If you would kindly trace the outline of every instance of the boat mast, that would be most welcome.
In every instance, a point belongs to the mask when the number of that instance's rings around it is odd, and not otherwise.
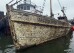
[[[63,18],[64,16],[67,21],[67,18],[65,12],[65,7],[63,7],[61,11],[62,11],[63,15]]]
[[[52,10],[52,1],[50,0],[50,17],[53,17],[54,16]]]

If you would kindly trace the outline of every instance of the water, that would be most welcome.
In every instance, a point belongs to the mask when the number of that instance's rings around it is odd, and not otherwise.
[[[36,46],[29,48],[25,50],[16,52],[15,49],[14,44],[13,46],[12,38],[8,36],[8,37],[1,36],[0,39],[0,53],[74,53],[74,32],[71,36],[69,35],[65,37],[62,37],[58,39],[45,43],[38,46]]]

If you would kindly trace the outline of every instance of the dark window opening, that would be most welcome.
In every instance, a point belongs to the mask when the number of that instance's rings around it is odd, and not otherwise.
[[[21,6],[21,9],[23,9],[23,6]]]
[[[16,7],[18,8],[16,9],[25,10],[30,10],[30,6],[28,5],[21,5]]]
[[[26,10],[26,6],[24,6],[24,10]]]
[[[59,20],[65,19],[65,17],[58,17]]]
[[[30,10],[30,6],[27,6],[27,10]]]

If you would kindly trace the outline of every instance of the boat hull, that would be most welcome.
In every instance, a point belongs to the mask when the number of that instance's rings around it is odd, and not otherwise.
[[[25,48],[29,47],[30,46],[37,45],[45,42],[48,41],[61,37],[67,35],[69,32],[71,27],[67,22],[63,22],[55,19],[53,19],[50,17],[40,15],[32,13],[25,12],[21,11],[13,10],[15,11],[10,11],[10,17],[9,22],[10,20],[10,26],[13,39],[14,44],[16,48],[16,49],[20,49],[24,47]]]

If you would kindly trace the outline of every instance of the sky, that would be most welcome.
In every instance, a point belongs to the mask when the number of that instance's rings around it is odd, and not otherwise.
[[[74,17],[74,0],[59,0],[60,2],[62,7],[64,6],[65,7],[65,11],[66,15],[68,18],[69,19],[73,19]],[[62,14],[61,9],[59,4],[58,1],[58,0],[53,0],[52,1],[52,7],[55,18],[59,17],[58,16],[58,12],[61,16]],[[44,9],[43,14],[46,15],[50,16],[50,0],[46,0]],[[0,11],[4,11],[6,14],[6,4],[12,0],[0,0]],[[45,0],[31,0],[32,2],[39,6],[42,6],[43,5],[43,1]],[[15,0],[15,1],[16,1],[17,0]]]

